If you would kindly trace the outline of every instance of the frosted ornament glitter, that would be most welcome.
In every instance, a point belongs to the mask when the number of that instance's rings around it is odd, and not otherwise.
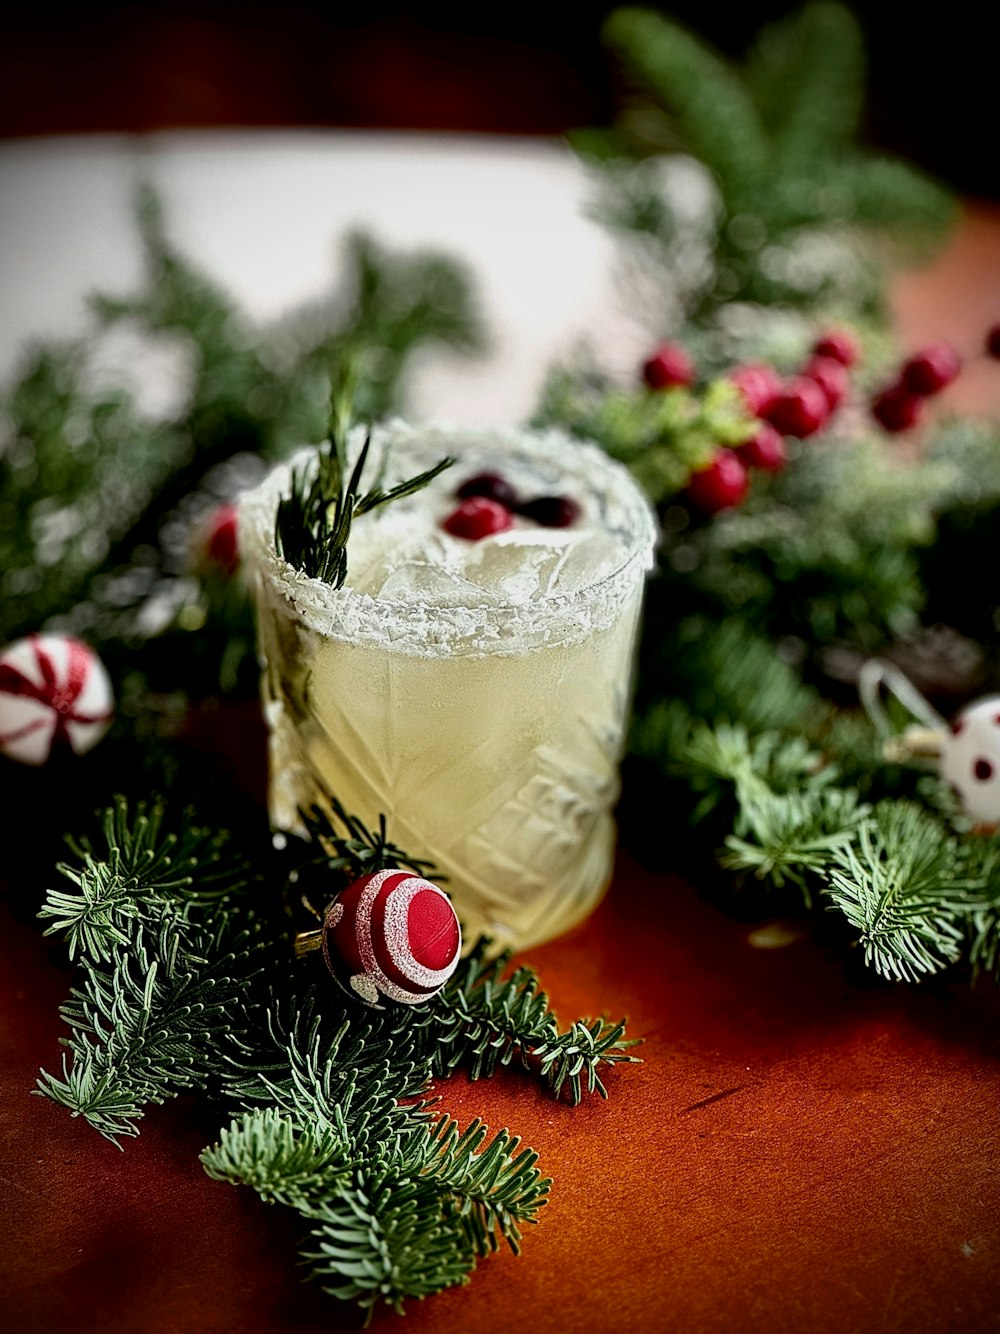
[[[270,813],[275,828],[304,832],[299,813],[317,805],[329,813],[329,795],[370,826],[384,813],[400,845],[440,869],[469,939],[488,935],[498,947],[524,947],[565,931],[589,912],[609,883],[614,846],[613,817],[644,576],[651,563],[656,529],[650,507],[626,470],[597,448],[556,432],[415,427],[396,422],[373,431],[371,477],[386,463],[386,488],[450,455],[458,462],[424,490],[362,517],[350,528],[346,584],[336,590],[290,566],[274,550],[277,499],[287,492],[291,471],[315,456],[307,450],[242,499],[239,546],[256,596],[265,711],[270,732]],[[465,482],[487,473],[503,475],[524,503],[546,496],[571,497],[581,505],[580,518],[567,528],[547,529],[518,514],[507,530],[471,542],[441,529]],[[350,438],[355,458],[363,436]]]
[[[35,767],[46,764],[56,746],[64,746],[80,756],[94,747],[109,730],[115,712],[112,685],[103,664],[91,648],[77,639],[65,635],[39,634],[16,641],[0,653],[0,752],[15,761]]]
[[[387,869],[358,879],[334,899],[323,918],[322,941],[323,957],[332,975],[355,999],[379,1009],[382,998],[413,1006],[427,1001],[441,989],[457,967],[462,943],[459,921],[448,897],[438,886],[403,869]]]

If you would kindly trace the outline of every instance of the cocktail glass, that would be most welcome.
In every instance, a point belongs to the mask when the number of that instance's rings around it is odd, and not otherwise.
[[[410,854],[433,862],[459,913],[467,942],[486,935],[498,947],[523,948],[564,932],[591,911],[610,881],[614,848],[613,818],[645,574],[651,565],[656,529],[649,506],[627,472],[596,447],[557,433],[392,424],[374,430],[370,468],[387,468],[386,486],[452,455],[457,462],[423,491],[356,519],[347,547],[348,581],[336,590],[291,567],[274,549],[276,505],[308,453],[277,469],[240,503],[240,548],[256,594],[264,708],[269,728],[269,810],[274,828],[303,832],[302,813],[314,806],[330,811],[330,797],[371,826],[385,813],[391,839]],[[449,536],[440,527],[463,480],[484,472],[499,473],[523,496],[559,495],[580,506],[579,520],[563,531],[520,521],[509,531],[474,542]]]

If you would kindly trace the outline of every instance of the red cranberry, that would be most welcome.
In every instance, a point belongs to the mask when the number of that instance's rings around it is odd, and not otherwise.
[[[482,496],[472,496],[462,500],[458,507],[442,522],[442,527],[453,536],[475,541],[509,529],[513,523],[513,517],[507,508],[495,500]]]
[[[740,391],[748,410],[756,417],[764,417],[782,391],[781,379],[772,366],[765,364],[753,364],[738,367],[730,373],[729,378]]]
[[[693,364],[687,352],[680,344],[672,342],[661,343],[654,353],[644,364],[642,370],[643,380],[650,389],[657,390],[690,385],[694,379],[694,369]]]
[[[545,496],[525,503],[518,507],[518,513],[544,527],[553,528],[562,528],[571,526],[580,516],[581,509],[578,503],[570,498],[555,496]]]
[[[515,489],[505,478],[496,473],[484,472],[469,478],[457,489],[456,496],[461,499],[477,496],[482,496],[496,501],[508,509],[517,508],[518,499]]]
[[[225,503],[218,506],[209,518],[204,551],[209,562],[230,576],[235,572],[239,564],[237,509],[233,503]]]
[[[917,395],[934,395],[956,380],[961,368],[961,363],[957,354],[949,344],[941,342],[930,345],[907,360],[902,369],[902,379],[907,391]]]
[[[910,392],[904,383],[900,381],[889,386],[876,395],[871,404],[871,412],[876,421],[887,431],[896,433],[910,429],[919,423],[924,411],[924,396]]]
[[[853,366],[859,360],[860,352],[858,344],[853,335],[844,330],[830,330],[817,339],[813,346],[812,350],[815,355],[831,358],[846,368]]]
[[[985,349],[988,356],[996,359],[1000,359],[1000,323],[996,323],[988,330],[985,341]]]
[[[754,436],[739,446],[739,457],[746,466],[770,472],[780,472],[787,462],[787,456],[784,438],[769,422],[760,422]]]
[[[829,356],[817,355],[812,358],[803,371],[805,377],[814,381],[824,393],[831,412],[837,409],[847,396],[849,381],[847,371],[843,363]]]
[[[687,489],[687,496],[695,507],[708,514],[714,514],[726,508],[740,505],[746,496],[749,484],[747,469],[731,449],[719,449],[707,467],[692,474]]]
[[[825,424],[830,414],[826,396],[815,380],[800,376],[789,382],[767,414],[767,420],[785,435],[804,438],[813,434]]]

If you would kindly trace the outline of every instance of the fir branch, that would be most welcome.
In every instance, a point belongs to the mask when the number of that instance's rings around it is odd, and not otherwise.
[[[200,1159],[208,1177],[235,1185],[248,1185],[257,1192],[266,1203],[276,1202],[303,1208],[346,1186],[356,1165],[350,1150],[350,1141],[343,1127],[294,1119],[278,1107],[265,1107],[244,1114],[221,1131],[218,1144],[202,1152]]]
[[[507,1065],[516,1059],[525,1069],[539,1071],[556,1097],[566,1088],[574,1106],[581,1100],[584,1087],[606,1098],[607,1092],[598,1074],[601,1066],[637,1060],[625,1050],[636,1042],[623,1039],[624,1024],[581,1020],[561,1034],[545,993],[540,990],[538,977],[529,967],[518,967],[507,979],[502,976],[511,955],[488,958],[488,944],[481,941],[416,1023],[429,1033],[436,1072],[445,1073],[466,1062],[472,1080],[492,1076],[498,1065]]]
[[[497,1249],[502,1238],[516,1255],[520,1253],[521,1224],[535,1222],[538,1210],[546,1204],[551,1181],[542,1177],[536,1166],[539,1157],[532,1149],[521,1149],[521,1139],[502,1128],[487,1143],[488,1127],[477,1117],[463,1132],[454,1118],[446,1115],[411,1134],[399,1153],[398,1170],[402,1176],[433,1182],[443,1197],[457,1206],[477,1254],[483,1256]]]
[[[168,828],[163,804],[139,805],[131,816],[126,801],[119,797],[101,819],[103,845],[85,840],[71,844],[79,863],[60,868],[77,887],[74,892],[50,891],[40,915],[56,919],[47,931],[65,932],[71,955],[79,957],[83,975],[61,1012],[70,1029],[61,1077],[43,1071],[38,1091],[85,1117],[109,1140],[134,1134],[144,1105],[211,1081],[223,1049],[234,1040],[250,986],[271,943],[258,918],[241,899],[250,875],[241,859],[223,856],[226,834],[197,827],[181,818],[179,831]]]
[[[62,1078],[43,1072],[37,1086],[40,1092],[86,1118],[101,1134],[114,1142],[138,1133],[135,1125],[145,1104],[162,1102],[182,1090],[205,1085],[218,1067],[219,1049],[228,1042],[248,983],[260,967],[261,940],[252,929],[233,933],[228,922],[213,932],[178,919],[167,911],[156,926],[137,925],[125,945],[114,944],[105,966],[91,966],[61,1011],[70,1028],[68,1065],[64,1059]]]
[[[422,1052],[404,1015],[387,1024],[334,1012],[321,1004],[316,987],[300,1002],[294,999],[268,1007],[265,1035],[258,1031],[236,1041],[226,1060],[229,1072],[224,1082],[228,1098],[249,1111],[262,1105],[276,1108],[295,1119],[347,1133],[358,1146],[381,1143],[419,1114],[419,1106],[404,1108],[402,1103],[422,1103],[430,1076],[430,1059]]]
[[[863,103],[864,55],[858,22],[844,5],[815,0],[801,10],[762,29],[746,64],[746,82],[766,131],[777,146],[781,162],[802,172],[815,169],[818,157],[848,145],[858,130]]]
[[[856,22],[844,7],[812,3],[803,12],[763,31],[745,70],[723,59],[669,17],[627,8],[610,16],[603,35],[626,72],[650,101],[638,113],[627,104],[617,122],[618,143],[639,158],[637,185],[624,187],[621,156],[606,168],[600,216],[642,243],[641,259],[659,263],[659,282],[673,298],[673,316],[717,335],[720,308],[734,302],[772,307],[835,305],[864,317],[879,316],[883,303],[873,240],[887,241],[898,250],[940,237],[955,215],[946,192],[901,162],[878,162],[855,143],[860,108],[862,59]],[[686,238],[687,264],[678,265],[680,229],[669,191],[641,159],[663,151],[687,153],[698,159],[716,183],[716,198],[700,219],[700,246]]]
[[[876,807],[874,819],[860,826],[857,839],[837,851],[826,874],[825,894],[859,932],[866,961],[886,978],[913,981],[939,971],[959,959],[966,920],[982,901],[979,881],[969,876],[956,840],[946,834],[940,822],[911,802],[885,802]]]
[[[571,1104],[575,1106],[581,1101],[584,1090],[606,1099],[608,1092],[598,1073],[601,1066],[637,1062],[639,1058],[632,1056],[625,1049],[640,1043],[642,1039],[624,1039],[625,1021],[614,1023],[602,1018],[594,1021],[584,1020],[575,1021],[568,1031],[559,1034],[553,1039],[533,1046],[528,1053],[529,1063],[537,1062],[541,1073],[557,1097],[567,1087]]]
[[[748,871],[780,888],[789,880],[801,890],[807,907],[812,901],[810,882],[815,875],[829,866],[840,852],[846,850],[859,830],[863,835],[869,808],[860,802],[854,790],[829,787],[777,794],[763,782],[746,776],[737,786],[739,809],[736,832],[727,837],[721,863],[730,869]]]
[[[367,1175],[359,1170],[353,1188],[327,1201],[322,1218],[312,1229],[302,1256],[326,1292],[342,1300],[356,1300],[370,1320],[380,1299],[402,1315],[405,1298],[423,1298],[452,1286],[466,1283],[477,1258],[460,1213],[443,1211],[437,1186],[431,1181]]]
[[[739,78],[704,42],[661,14],[635,9],[624,9],[614,12],[606,23],[603,36],[626,70],[674,118],[684,146],[714,172],[726,195],[737,200],[751,188],[766,163],[766,146],[755,108]]]
[[[336,797],[328,793],[326,800],[329,806],[329,812],[317,806],[299,812],[309,834],[323,849],[323,857],[303,861],[301,866],[320,865],[324,871],[344,871],[352,880],[388,868],[408,869],[417,875],[444,883],[446,878],[437,873],[433,862],[412,857],[388,839],[386,815],[380,813],[378,828],[371,831],[359,818],[348,813]],[[341,827],[336,827],[331,814]]]
[[[246,866],[238,859],[224,856],[227,834],[184,823],[180,833],[163,830],[165,805],[138,803],[135,814],[130,818],[127,799],[119,795],[101,819],[103,845],[96,850],[88,840],[66,840],[81,864],[59,863],[56,869],[77,887],[72,891],[50,889],[38,916],[54,919],[43,935],[64,933],[69,956],[108,961],[115,947],[128,944],[127,925],[139,919],[149,919],[164,901],[205,902],[229,897],[235,885],[246,879]]]

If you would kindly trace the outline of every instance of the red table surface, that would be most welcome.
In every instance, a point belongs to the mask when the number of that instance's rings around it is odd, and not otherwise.
[[[470,1286],[412,1305],[408,1330],[509,1332],[527,1318],[536,1334],[660,1330],[982,1330],[996,1328],[1000,1306],[1000,1022],[993,996],[958,987],[857,989],[846,981],[842,955],[824,953],[806,934],[777,949],[754,948],[749,925],[729,919],[673,878],[652,875],[623,859],[610,895],[586,925],[530,955],[566,1019],[609,1000],[644,1040],[643,1064],[611,1071],[608,1102],[592,1098],[576,1109],[553,1101],[520,1074],[473,1084],[461,1076],[441,1087],[443,1106],[465,1123],[477,1114],[522,1133],[555,1179],[552,1197],[519,1260],[503,1253],[482,1263]],[[111,1334],[350,1329],[358,1324],[350,1312],[299,1281],[292,1215],[202,1174],[196,1157],[213,1133],[194,1099],[151,1110],[139,1138],[120,1152],[58,1106],[28,1096],[40,1063],[55,1066],[60,1026],[56,1011],[70,978],[37,932],[4,909],[2,1060],[3,1224],[0,1233],[6,1329]],[[386,1312],[374,1328],[390,1327],[397,1318]]]
[[[466,1124],[475,1114],[523,1134],[555,1181],[550,1204],[525,1239],[522,1259],[502,1253],[482,1263],[469,1286],[411,1305],[405,1326],[387,1311],[376,1316],[373,1329],[550,1334],[629,1334],[650,1331],[980,1331],[1000,1328],[1000,1012],[993,986],[857,987],[846,976],[843,957],[799,933],[777,949],[754,946],[753,926],[728,918],[674,878],[650,874],[623,856],[610,894],[587,924],[529,955],[566,1022],[606,1004],[645,1040],[642,1063],[609,1074],[610,1099],[568,1108],[516,1073],[473,1085],[460,1076],[441,1086],[442,1106]],[[140,1138],[119,1151],[61,1108],[29,1094],[40,1066],[56,1067],[62,1028],[57,1012],[72,976],[54,946],[0,902],[0,1328],[42,1334],[269,1334],[357,1329],[358,1315],[299,1281],[294,1215],[203,1175],[196,1156],[215,1133],[195,1099],[183,1098],[147,1114]],[[935,265],[897,288],[897,308],[906,347],[935,336],[971,346],[1000,314],[1000,211],[985,206],[969,210],[955,243]],[[1000,368],[981,360],[948,393],[946,407],[995,411],[1000,405]]]

